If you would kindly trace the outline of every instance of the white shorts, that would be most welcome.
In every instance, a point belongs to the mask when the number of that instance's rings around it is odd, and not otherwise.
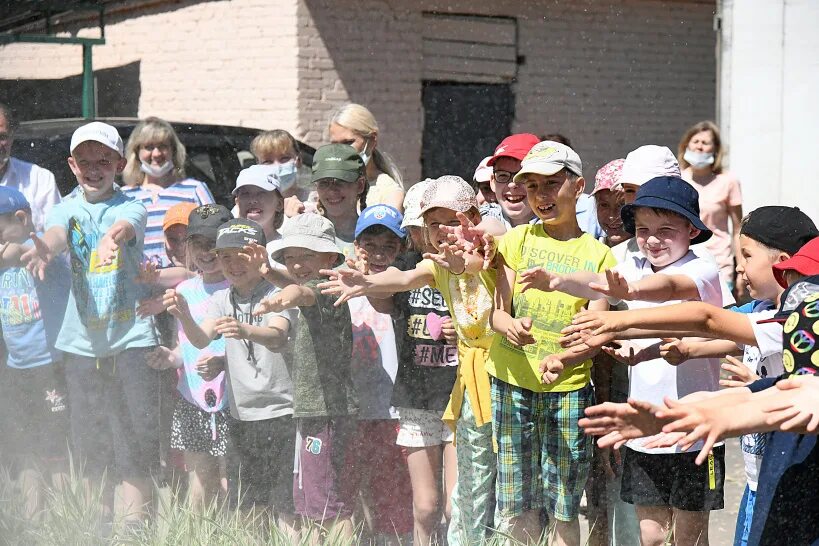
[[[398,408],[399,416],[399,430],[396,442],[398,446],[411,447],[424,447],[435,446],[454,441],[454,434],[451,430],[441,419],[443,412],[430,410],[407,408]]]

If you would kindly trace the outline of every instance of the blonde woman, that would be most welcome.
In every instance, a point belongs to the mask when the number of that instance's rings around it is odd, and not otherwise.
[[[145,236],[144,253],[146,258],[153,262],[161,269],[175,265],[167,255],[165,235],[163,231],[163,219],[168,209],[181,202],[189,202],[198,206],[213,203],[214,199],[207,185],[203,182],[185,177],[184,166],[186,158],[185,148],[168,122],[155,117],[148,117],[138,123],[131,134],[126,147],[127,164],[123,172],[124,192],[144,204],[148,212],[148,220]]]
[[[347,104],[332,115],[329,126],[330,139],[332,143],[341,143],[350,145],[358,152],[365,164],[365,172],[370,189],[367,195],[366,207],[378,204],[387,204],[403,212],[404,193],[402,177],[395,163],[388,155],[377,148],[379,131],[375,118],[367,108],[358,104]]]
[[[678,148],[678,160],[683,178],[692,184],[699,193],[700,218],[714,235],[704,244],[715,258],[720,270],[720,277],[733,291],[735,287],[734,259],[738,252],[739,242],[740,222],[743,216],[740,183],[734,175],[723,168],[724,153],[718,128],[712,121],[703,121],[694,125],[687,130],[680,141]],[[743,287],[736,287],[740,293]]]

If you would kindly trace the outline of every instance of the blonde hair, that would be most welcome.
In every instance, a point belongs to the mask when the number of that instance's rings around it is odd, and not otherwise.
[[[186,150],[173,128],[167,121],[156,117],[148,117],[138,123],[131,134],[126,145],[125,157],[127,161],[122,177],[124,184],[128,186],[140,186],[144,181],[146,175],[141,170],[141,162],[139,158],[140,147],[148,143],[168,143],[171,149],[171,159],[174,165],[174,174],[177,180],[183,179],[185,175],[184,166],[186,159]]]
[[[681,171],[687,168],[691,165],[684,159],[684,155],[693,136],[701,132],[710,131],[713,137],[714,151],[714,161],[711,167],[711,171],[715,174],[720,174],[723,170],[724,151],[721,143],[720,130],[714,122],[706,120],[698,123],[692,126],[685,132],[680,141],[678,147],[678,161]]]
[[[258,162],[260,156],[270,154],[280,156],[292,152],[296,159],[300,158],[300,153],[296,139],[287,131],[279,129],[260,132],[252,141],[250,145],[250,150]]]
[[[374,116],[367,108],[359,104],[351,103],[342,107],[333,114],[330,120],[330,125],[335,124],[346,128],[365,139],[371,139],[378,135],[379,130]],[[377,148],[372,151],[372,160],[377,168],[391,177],[403,188],[403,178],[394,160],[387,154]]]

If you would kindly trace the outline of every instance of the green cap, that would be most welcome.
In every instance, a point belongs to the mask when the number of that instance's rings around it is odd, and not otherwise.
[[[356,149],[347,144],[329,144],[321,147],[314,153],[312,168],[312,182],[327,178],[333,178],[352,183],[358,180],[364,171],[364,163]]]

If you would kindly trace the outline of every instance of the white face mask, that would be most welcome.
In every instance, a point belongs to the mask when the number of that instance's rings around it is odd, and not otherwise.
[[[367,152],[367,149],[368,141],[365,140],[365,145],[363,149],[359,154],[366,168],[371,157],[371,154]]]
[[[295,160],[292,160],[288,162],[276,164],[277,170],[275,174],[279,182],[281,192],[285,192],[292,188],[296,182],[297,178],[297,168]]]
[[[152,177],[156,178],[160,178],[164,176],[170,172],[174,167],[174,163],[169,160],[160,167],[156,167],[144,161],[141,161],[141,166],[140,168],[142,172]]]
[[[687,149],[684,154],[684,159],[693,167],[697,169],[702,169],[714,164],[714,157],[713,153],[705,152],[699,152]]]

